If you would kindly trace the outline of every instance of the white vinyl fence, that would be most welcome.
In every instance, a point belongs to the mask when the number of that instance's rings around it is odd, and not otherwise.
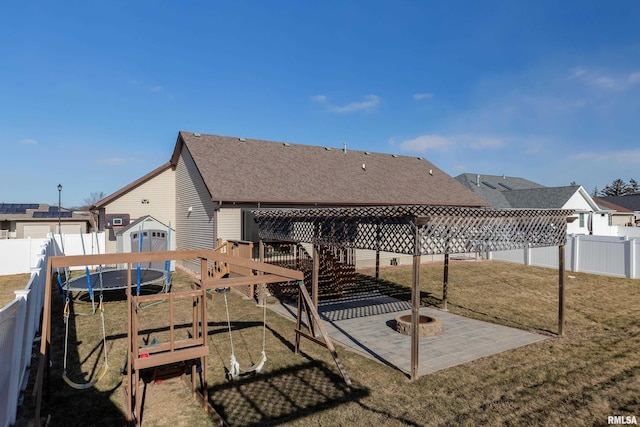
[[[43,306],[47,257],[52,254],[52,241],[45,239],[36,257],[37,261],[35,265],[31,270],[31,275],[26,285],[15,291],[16,298],[0,310],[0,426],[10,426],[15,424],[20,393],[26,388],[34,338],[40,327],[40,315]]]
[[[98,233],[82,234],[69,234],[57,235],[42,239],[4,239],[0,240],[0,276],[5,275],[28,273],[37,265],[41,247],[52,239],[54,244],[51,249],[51,256],[62,255],[104,254],[106,234],[103,231]],[[71,269],[80,270],[85,269],[83,267],[74,267]]]
[[[104,253],[105,241],[105,233],[92,234],[66,234],[45,239],[20,239],[0,240],[0,275],[8,275],[26,273],[31,273],[26,285],[16,282],[15,299],[0,309],[0,427],[7,427],[15,424],[20,393],[26,389],[34,339],[40,328],[40,318],[44,300],[47,260],[49,256],[95,254]]]
[[[565,250],[565,269],[570,271],[629,278],[640,278],[640,239],[625,237],[582,235],[568,235]],[[554,268],[558,268],[558,247],[549,247],[547,248],[529,248],[521,250],[499,251],[489,253],[489,259],[518,263],[528,265]]]

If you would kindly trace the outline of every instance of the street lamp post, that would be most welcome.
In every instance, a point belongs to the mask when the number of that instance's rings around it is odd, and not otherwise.
[[[58,208],[58,232],[61,236],[61,195],[62,185],[60,184],[58,184],[57,188],[59,193]]]

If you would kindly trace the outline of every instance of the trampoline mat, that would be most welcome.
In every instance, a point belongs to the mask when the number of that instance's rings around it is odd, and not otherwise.
[[[127,285],[127,270],[106,270],[101,273],[97,272],[91,273],[89,276],[92,288],[94,291],[102,289],[105,290],[126,289]],[[166,272],[162,270],[145,268],[140,268],[140,285],[143,286],[166,279]],[[88,284],[86,274],[73,279],[63,286],[65,290],[74,291],[88,291]],[[137,268],[131,268],[131,286],[137,286]]]

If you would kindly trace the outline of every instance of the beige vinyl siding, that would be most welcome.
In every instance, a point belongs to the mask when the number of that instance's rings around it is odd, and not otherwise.
[[[23,228],[23,238],[46,238],[51,229],[49,225],[25,225]]]
[[[176,217],[175,219],[176,205],[175,195],[176,193],[176,173],[172,168],[168,168],[165,171],[129,191],[110,203],[105,210],[105,214],[129,214],[131,222],[143,216],[150,215],[162,223],[175,229]],[[114,233],[107,233],[106,253],[112,253],[117,251],[117,245]]]
[[[204,183],[188,149],[184,146],[177,163],[176,170],[176,231],[176,246],[178,250],[201,249],[211,249],[215,247],[214,214],[217,204],[212,201],[208,190]]]
[[[217,230],[219,239],[226,240],[242,240],[242,213],[240,208],[225,208],[223,205],[218,212],[218,225]]]
[[[58,234],[58,224],[56,220],[55,222],[41,223],[34,224],[33,222],[18,222],[15,227],[16,231],[16,237],[19,238],[35,237],[42,238],[47,237],[46,234],[51,233]],[[87,232],[87,222],[67,222],[61,224],[62,232],[65,234],[78,234]],[[46,227],[47,232],[44,231]]]

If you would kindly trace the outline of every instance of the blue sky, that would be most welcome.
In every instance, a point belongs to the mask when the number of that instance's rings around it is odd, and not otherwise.
[[[108,1],[34,1],[4,2],[0,16],[0,202],[58,204],[57,184],[63,184],[62,206],[77,206],[95,192],[111,193],[168,161],[179,130],[338,147],[345,142],[352,149],[423,156],[452,176],[465,172],[523,177],[553,187],[577,182],[590,192],[617,179],[640,179],[640,4],[636,1],[329,1]]]

